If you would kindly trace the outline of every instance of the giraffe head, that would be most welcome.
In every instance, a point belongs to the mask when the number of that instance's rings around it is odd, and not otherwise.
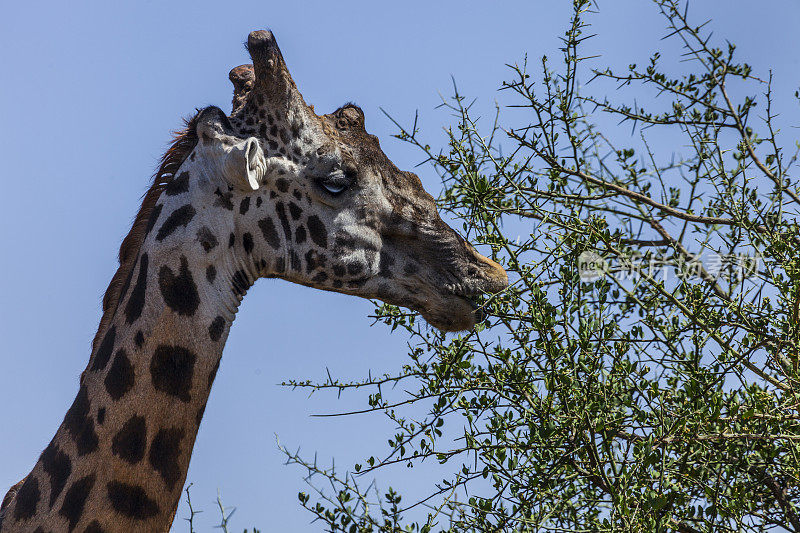
[[[165,207],[160,231],[166,246],[176,221],[197,241],[197,252],[208,256],[209,264],[227,264],[233,289],[242,293],[258,277],[276,277],[316,288],[376,299],[417,310],[432,326],[448,332],[472,328],[476,320],[476,307],[471,298],[483,292],[498,292],[507,286],[507,275],[501,266],[480,254],[440,218],[433,200],[414,173],[399,170],[384,154],[376,137],[366,133],[362,109],[350,103],[330,114],[319,116],[306,104],[291,77],[273,35],[265,30],[250,33],[247,46],[253,63],[232,69],[230,77],[234,85],[234,108],[230,118],[216,106],[203,109],[192,122],[198,144],[165,189]],[[191,204],[192,220],[186,221],[188,214],[176,215],[184,204]]]

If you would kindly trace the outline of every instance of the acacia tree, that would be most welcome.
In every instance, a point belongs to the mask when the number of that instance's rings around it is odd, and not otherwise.
[[[452,337],[431,330],[414,315],[386,305],[377,307],[377,319],[412,336],[408,361],[396,374],[353,381],[291,382],[286,385],[314,389],[367,389],[369,410],[384,412],[397,427],[387,450],[342,474],[285,449],[290,461],[306,468],[312,489],[299,500],[329,531],[800,531],[800,429],[798,425],[800,268],[799,192],[793,176],[798,144],[777,131],[769,77],[737,61],[733,44],[717,45],[705,26],[695,24],[679,0],[653,0],[684,61],[677,73],[672,60],[655,52],[645,66],[631,65],[623,72],[597,67],[587,34],[590,0],[574,0],[573,15],[563,39],[562,59],[556,67],[544,57],[534,69],[525,63],[511,67],[512,79],[502,85],[512,110],[488,125],[475,119],[462,94],[445,102],[455,117],[441,151],[425,144],[416,126],[401,129],[397,137],[417,146],[444,183],[440,206],[463,223],[471,240],[488,246],[513,281],[507,292],[483,298],[489,321],[475,331]],[[376,471],[395,463],[419,464],[442,462],[451,474],[418,501],[407,501],[390,488],[385,494],[363,488]]]

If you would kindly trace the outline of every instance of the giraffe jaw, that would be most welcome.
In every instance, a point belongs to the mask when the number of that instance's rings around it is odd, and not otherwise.
[[[478,297],[483,294],[500,292],[508,286],[508,276],[500,266],[484,257],[480,256],[491,268],[490,274],[481,279],[468,278],[461,282],[444,286],[444,293],[437,296],[435,304],[427,306],[419,311],[427,322],[438,329],[447,332],[471,330],[476,324],[484,322],[487,318],[487,313],[478,301]]]
[[[444,332],[455,332],[471,330],[476,324],[485,320],[486,314],[476,302],[470,297],[454,294],[441,296],[434,302],[428,302],[417,308],[421,315],[431,326]]]

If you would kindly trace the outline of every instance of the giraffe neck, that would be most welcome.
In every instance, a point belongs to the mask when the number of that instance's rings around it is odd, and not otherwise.
[[[209,245],[201,239],[182,239],[182,246],[158,241],[157,234],[184,200],[166,197],[152,215],[163,212],[142,246],[113,318],[101,338],[81,378],[79,392],[58,431],[0,519],[1,531],[76,531],[168,531],[177,508],[188,469],[191,453],[229,330],[244,294],[255,278],[254,267],[238,263],[232,256],[212,253],[198,254],[197,249]]]

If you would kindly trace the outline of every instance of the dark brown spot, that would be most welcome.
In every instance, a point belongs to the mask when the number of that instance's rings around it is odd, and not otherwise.
[[[157,204],[153,209],[150,215],[146,229],[146,234],[149,234],[152,230],[159,217],[161,212],[163,208],[163,204]]]
[[[112,481],[107,484],[107,494],[112,506],[115,511],[127,517],[137,520],[144,520],[153,517],[159,513],[159,508],[156,502],[150,498],[142,487],[117,481]]]
[[[186,227],[196,214],[195,208],[192,205],[188,204],[174,210],[161,226],[156,236],[156,240],[160,242],[170,235],[180,227]]]
[[[193,316],[199,305],[199,296],[196,285],[188,268],[188,262],[185,256],[181,256],[181,263],[178,275],[175,275],[173,271],[166,265],[162,266],[159,272],[159,286],[165,302],[170,308],[180,315]]]
[[[190,175],[188,171],[184,171],[179,176],[172,179],[164,188],[164,193],[168,196],[173,196],[189,191],[189,179]]]
[[[249,196],[243,198],[240,204],[239,214],[243,215],[247,213],[250,207],[250,202],[251,200]]]
[[[129,391],[133,388],[134,382],[134,369],[124,349],[119,349],[105,378],[104,383],[106,390],[111,398],[115,401],[119,400]]]
[[[197,239],[205,251],[208,252],[214,248],[218,245],[218,241],[214,234],[207,226],[203,226],[198,230],[197,235]]]
[[[290,265],[291,269],[298,272],[302,270],[302,263],[300,258],[294,250],[290,250],[289,253]]]
[[[150,465],[159,473],[170,491],[174,490],[177,483],[181,476],[182,470],[180,466],[179,461],[181,450],[180,444],[184,434],[184,430],[180,428],[173,428],[169,429],[161,429],[156,435],[151,443],[150,450],[148,457]]]
[[[79,456],[85,455],[95,450],[98,446],[98,437],[95,431],[93,419],[89,417],[90,409],[90,404],[87,391],[85,385],[81,385],[79,392],[70,408],[65,416],[63,424],[74,440]]]
[[[129,324],[133,324],[141,315],[144,306],[148,268],[148,255],[145,253],[141,255],[139,262],[139,269],[137,281],[132,290],[125,309],[126,321]]]
[[[69,532],[73,531],[82,517],[86,501],[93,487],[95,480],[95,474],[91,474],[74,482],[66,492],[59,514],[67,519],[69,523]]]
[[[220,339],[225,327],[225,321],[223,317],[217,316],[212,322],[209,327],[209,336],[212,340],[216,342]]]
[[[115,340],[116,330],[115,326],[112,324],[106,332],[98,348],[93,360],[91,368],[92,371],[97,371],[105,368],[113,352]]]
[[[147,431],[145,420],[142,416],[132,416],[115,435],[112,440],[112,453],[131,464],[136,464],[140,462],[144,456],[146,444]]]
[[[190,402],[190,394],[195,363],[197,356],[187,349],[179,346],[163,345],[155,349],[150,365],[150,371],[154,387],[158,390],[175,397],[184,402]]]
[[[293,220],[298,220],[302,214],[302,209],[297,205],[293,202],[289,202],[288,206],[289,208],[290,216],[291,216]]]
[[[254,247],[254,243],[253,238],[251,233],[247,232],[242,235],[243,248],[247,254],[251,253]]]
[[[274,224],[271,218],[267,217],[258,221],[258,225],[262,233],[264,239],[272,248],[277,250],[280,246],[280,240]]]
[[[313,270],[318,267],[323,267],[326,263],[327,257],[313,249],[308,251],[305,255],[306,265],[306,270],[308,274]]]
[[[308,218],[307,224],[311,239],[314,243],[323,248],[327,248],[327,231],[325,226],[316,215],[313,215]]]
[[[16,503],[14,511],[14,518],[19,521],[22,520],[27,520],[31,518],[35,515],[37,506],[41,498],[38,479],[32,475],[28,475],[24,482],[17,492],[14,500]]]
[[[289,241],[291,240],[291,230],[287,216],[285,211],[285,207],[282,202],[278,202],[275,207],[277,214],[285,235],[286,240]]]
[[[301,225],[296,228],[295,233],[295,242],[299,244],[300,244],[306,241],[306,237],[307,235],[306,230],[304,226]]]
[[[214,204],[215,206],[219,206],[231,211],[232,211],[234,207],[232,201],[233,194],[231,192],[227,192],[223,193],[218,187],[214,193],[217,197]]]

